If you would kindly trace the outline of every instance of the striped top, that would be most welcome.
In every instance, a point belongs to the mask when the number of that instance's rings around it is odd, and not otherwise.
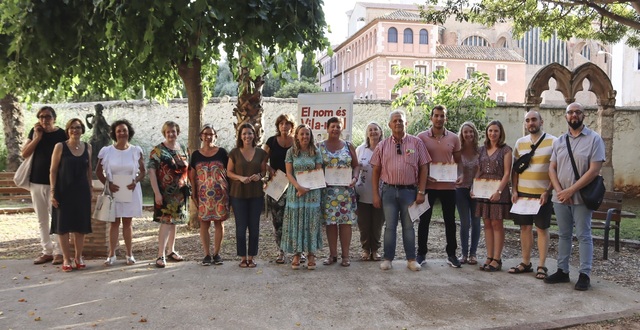
[[[548,173],[552,151],[552,145],[556,137],[546,132],[545,138],[540,144],[536,150],[528,168],[522,173],[518,175],[518,184],[517,191],[523,193],[540,195],[548,189],[550,181]],[[513,155],[516,160],[523,155],[528,154],[531,150],[533,145],[539,141],[531,141],[531,135],[527,135],[517,140],[513,150]]]
[[[371,166],[381,166],[381,172],[380,179],[387,184],[400,185],[418,185],[419,171],[420,166],[427,164],[432,160],[422,141],[418,137],[406,134],[400,141],[396,141],[394,137],[392,136],[380,142],[376,148],[370,162]]]

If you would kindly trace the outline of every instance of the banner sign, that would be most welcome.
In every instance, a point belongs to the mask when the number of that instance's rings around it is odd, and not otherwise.
[[[315,142],[319,142],[327,138],[327,120],[333,117],[337,117],[342,120],[343,126],[342,138],[351,142],[352,135],[353,117],[353,106],[354,92],[344,92],[342,93],[311,93],[298,95],[298,116],[300,124],[305,124],[311,127],[314,137]]]

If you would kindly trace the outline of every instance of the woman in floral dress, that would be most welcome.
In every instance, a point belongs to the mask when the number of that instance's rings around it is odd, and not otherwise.
[[[286,192],[287,196],[282,232],[281,249],[288,253],[293,253],[292,269],[297,270],[300,266],[300,260],[302,252],[308,252],[307,268],[312,271],[316,266],[315,252],[322,247],[321,219],[322,215],[320,210],[321,190],[317,189],[311,190],[300,185],[296,179],[296,173],[311,170],[322,168],[322,158],[314,143],[312,132],[308,125],[298,125],[295,131],[295,139],[293,147],[288,150],[285,159],[286,174],[290,184]]]
[[[337,247],[338,233],[340,238],[342,257],[341,266],[350,266],[350,259],[349,252],[352,235],[352,227],[357,221],[356,211],[357,207],[354,188],[359,172],[359,165],[355,150],[352,144],[341,139],[342,129],[342,121],[336,117],[332,117],[327,122],[328,138],[319,144],[319,149],[323,159],[324,169],[334,167],[351,169],[351,180],[349,186],[328,186],[324,189],[322,197],[322,207],[330,253],[329,257],[322,264],[331,265],[337,261]]]
[[[190,191],[187,183],[188,161],[186,152],[177,140],[180,130],[179,125],[172,121],[166,121],[161,128],[165,140],[151,150],[148,163],[150,181],[154,194],[154,210],[153,221],[160,223],[159,236],[158,257],[155,264],[159,268],[165,268],[166,256],[175,262],[185,260],[175,250],[176,225],[185,223],[187,218],[186,203]]]
[[[200,237],[205,255],[201,265],[207,266],[212,264],[219,265],[224,262],[219,254],[224,233],[223,222],[229,218],[229,185],[226,170],[228,162],[228,155],[226,150],[215,145],[217,134],[211,124],[205,124],[200,131],[200,138],[202,145],[200,149],[192,153],[190,161],[189,178],[193,191],[191,196],[198,211],[198,218],[200,222]],[[210,252],[210,236],[209,229],[212,221],[215,225],[213,256]]]

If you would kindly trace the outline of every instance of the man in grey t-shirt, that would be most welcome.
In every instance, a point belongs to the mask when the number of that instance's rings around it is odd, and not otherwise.
[[[565,282],[569,282],[569,262],[574,224],[576,229],[576,236],[579,242],[580,274],[574,289],[583,291],[588,289],[590,285],[590,275],[593,257],[593,242],[591,234],[591,221],[592,211],[586,207],[580,195],[579,191],[599,175],[603,163],[605,159],[604,143],[600,135],[586,127],[583,122],[586,115],[583,106],[578,103],[573,103],[566,107],[565,117],[569,127],[568,131],[553,142],[551,161],[549,172],[550,179],[554,189],[554,194],[552,200],[558,224],[559,238],[558,246],[557,271],[545,279],[545,283],[551,284]],[[576,165],[579,179],[577,181],[568,151],[570,146]]]

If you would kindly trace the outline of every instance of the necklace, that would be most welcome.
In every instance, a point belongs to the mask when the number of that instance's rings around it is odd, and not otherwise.
[[[79,150],[79,144],[74,146],[72,146],[70,142],[67,142],[67,144],[69,147],[74,149],[75,150]]]

